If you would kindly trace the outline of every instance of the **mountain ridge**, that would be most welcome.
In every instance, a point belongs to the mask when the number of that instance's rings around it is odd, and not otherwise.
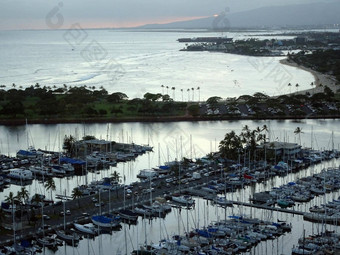
[[[150,29],[213,29],[246,28],[272,27],[305,26],[339,24],[340,22],[340,2],[332,2],[328,3],[316,3],[281,6],[273,6],[263,7],[247,11],[229,14],[228,12],[217,17],[212,17],[197,19],[186,21],[180,21],[163,24],[149,24],[137,27],[135,28]]]

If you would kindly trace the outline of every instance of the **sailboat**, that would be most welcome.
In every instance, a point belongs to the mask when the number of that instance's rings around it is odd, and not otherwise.
[[[74,227],[79,231],[86,234],[95,235],[97,234],[97,231],[95,227],[92,223],[86,224],[82,224],[74,223]]]
[[[96,216],[92,216],[91,219],[94,225],[96,225],[100,227],[109,228],[111,228],[119,226],[121,222],[121,218],[120,216],[108,215],[94,215]]]
[[[42,237],[39,237],[36,239],[38,244],[44,248],[45,247],[52,248],[56,248],[57,246],[57,242],[54,238],[47,236],[45,236],[45,231],[44,218],[43,216],[41,217],[42,221],[42,229],[43,233]],[[43,213],[43,209],[44,205],[42,202],[42,215],[44,215]]]
[[[192,199],[192,197],[188,195],[173,195],[172,198],[173,201],[181,204],[187,205],[190,206],[188,205],[192,205],[196,202]]]

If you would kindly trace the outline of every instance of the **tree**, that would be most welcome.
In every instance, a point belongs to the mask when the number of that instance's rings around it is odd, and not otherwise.
[[[169,93],[168,92],[169,86],[166,86],[167,92],[168,95]]]
[[[116,92],[114,93],[113,93],[107,97],[107,100],[110,102],[114,103],[118,103],[129,98],[128,97],[126,94],[120,92]]]
[[[208,100],[206,102],[207,104],[212,105],[214,106],[218,104],[218,102],[223,98],[216,96],[215,96],[208,98]]]
[[[163,95],[162,97],[162,101],[170,101],[171,100],[170,96],[166,94],[167,95]]]
[[[263,93],[258,92],[254,93],[253,97],[254,97],[260,100],[265,100],[269,98],[269,96],[264,94],[264,93]]]
[[[145,100],[152,101],[156,101],[161,98],[162,98],[162,95],[159,93],[155,94],[151,93],[145,93],[147,94],[143,94],[145,95],[143,96]]]
[[[188,103],[190,100],[190,89],[188,87],[187,91],[188,97]]]
[[[175,100],[175,87],[172,87],[171,90],[173,90],[173,100]]]
[[[8,196],[5,197],[5,202],[12,204],[16,201],[17,197],[13,195],[15,194],[11,191],[12,192],[9,192]]]
[[[162,94],[164,94],[164,85],[161,85],[162,89]]]
[[[191,88],[192,92],[192,101],[194,101],[194,96],[195,92],[194,94],[194,88]]]
[[[328,86],[324,86],[324,92],[328,98],[329,99],[333,98],[335,94],[333,91],[334,90],[331,90]]]
[[[14,117],[15,117],[19,114],[24,114],[24,107],[22,102],[18,100],[12,100],[14,101],[9,101],[8,103],[4,105],[2,110],[1,111],[2,114],[6,115],[10,115]]]
[[[80,207],[80,205],[79,200],[76,199],[78,199],[82,197],[83,195],[81,191],[77,186],[76,189],[75,187],[72,191],[72,194],[71,195],[73,200],[78,200],[77,201],[78,205],[79,209]]]
[[[187,109],[189,114],[193,116],[198,116],[199,114],[199,112],[200,108],[198,104],[194,104],[190,105]]]
[[[56,190],[56,186],[54,181],[53,178],[48,178],[44,185],[44,186],[48,192],[48,190],[50,190],[51,200],[52,201],[53,201],[52,192]]]
[[[72,153],[74,149],[75,139],[72,135],[69,136],[65,135],[63,145],[63,149],[65,149],[68,153]]]
[[[184,101],[183,98],[183,89],[180,89],[182,96],[182,101]]]
[[[24,187],[23,186],[19,192],[18,190],[17,196],[21,201],[26,203],[29,198],[29,194],[28,190]]]
[[[297,93],[298,91],[298,89],[300,85],[298,83],[294,86],[296,86]]]
[[[242,150],[242,142],[240,137],[236,135],[237,134],[233,131],[232,131],[228,133],[227,133],[224,138],[220,143],[219,146],[219,150],[222,156],[227,158],[236,160],[238,157],[239,152]]]
[[[9,192],[8,196],[5,197],[5,202],[6,202],[10,204],[12,208],[12,216],[14,213],[14,204],[17,204],[17,197],[13,195],[15,194],[13,192]]]
[[[288,86],[290,90],[290,95],[291,93],[291,88],[292,84],[290,83],[288,83]]]
[[[118,185],[121,181],[121,177],[119,173],[115,170],[111,175],[112,176],[112,180],[117,184],[116,191],[116,195],[118,199]]]
[[[266,142],[267,138],[266,137],[266,133],[269,133],[269,129],[268,129],[267,125],[264,124],[262,128],[262,132],[263,130],[265,132],[264,137],[264,142]],[[270,139],[269,137],[268,140]]]
[[[200,87],[197,87],[198,93],[198,100],[200,103]]]
[[[299,145],[301,145],[301,133],[303,133],[301,128],[299,127],[297,127],[294,132],[295,135],[299,135]]]

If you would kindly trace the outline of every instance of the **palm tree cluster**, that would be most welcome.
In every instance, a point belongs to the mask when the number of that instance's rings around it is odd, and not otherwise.
[[[187,89],[187,101],[194,101],[195,99],[195,90],[199,91],[198,92],[198,101],[200,101],[200,87],[197,87],[196,89],[193,87]],[[166,88],[166,92],[168,96],[169,92],[169,88],[173,91],[173,95],[172,96],[173,100],[175,100],[175,93],[176,87],[172,87],[161,85],[162,91],[163,96],[164,94],[164,88]],[[183,95],[184,89],[180,89],[182,96],[182,101],[184,101],[184,99]],[[190,97],[190,92],[192,92],[191,96]]]
[[[246,125],[242,128],[242,132],[238,135],[233,131],[226,134],[224,139],[220,142],[219,146],[219,150],[222,156],[227,158],[236,160],[240,154],[248,152],[248,153],[253,154],[259,142],[266,142],[267,138],[266,134],[269,130],[265,124],[262,128],[258,127],[254,130],[250,130],[248,126]]]

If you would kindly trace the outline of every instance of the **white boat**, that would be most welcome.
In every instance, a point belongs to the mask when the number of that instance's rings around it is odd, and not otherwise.
[[[50,237],[41,237],[43,238],[38,238],[37,241],[38,244],[44,247],[44,246],[47,247],[56,247],[57,245],[57,244],[56,240]]]
[[[47,176],[51,176],[51,177],[55,175],[53,173],[51,169],[52,168],[50,168],[43,166],[33,166],[33,165],[29,167],[29,169],[32,173],[36,175]]]
[[[41,156],[44,154],[41,152],[36,150],[33,146],[28,146],[30,147],[26,150],[19,150],[17,153],[17,157],[20,158],[38,158],[36,157]]]
[[[12,179],[21,180],[31,180],[33,179],[32,172],[26,169],[16,168],[10,170],[8,175],[7,176]]]
[[[146,209],[143,205],[141,206],[136,206],[133,210],[133,212],[139,215],[147,217],[151,217],[153,213],[152,210],[151,210],[147,208]]]
[[[172,200],[175,202],[180,203],[186,205],[190,205],[194,204],[195,201],[193,200],[191,196],[186,195],[183,195],[179,196],[172,196]]]
[[[68,233],[64,230],[55,230],[57,236],[61,239],[67,242],[71,242],[74,243],[79,241],[80,239],[79,235],[75,233]]]
[[[297,255],[303,254],[305,255],[314,254],[314,251],[309,250],[301,248],[297,247],[299,248],[293,248],[292,250],[292,254]]]
[[[51,171],[55,174],[59,174],[63,175],[66,174],[66,171],[63,169],[64,168],[58,165],[52,165],[51,167]]]
[[[97,232],[94,225],[90,223],[88,224],[83,224],[85,225],[74,223],[74,227],[79,231],[83,233],[92,235],[96,235]]]
[[[138,178],[147,179],[152,178],[150,179],[157,177],[158,175],[159,174],[155,171],[150,169],[142,169],[144,170],[140,170],[139,174],[137,176]]]
[[[226,199],[226,197],[218,196],[217,197],[213,199],[214,203],[221,205],[228,206],[233,206],[233,205],[232,201]]]

